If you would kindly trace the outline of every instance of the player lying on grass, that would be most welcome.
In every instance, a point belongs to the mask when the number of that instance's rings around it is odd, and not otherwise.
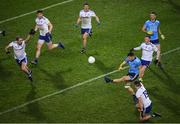
[[[142,29],[142,31],[148,34],[149,36],[150,34],[150,37],[151,43],[157,46],[158,50],[159,53],[157,54],[160,54],[160,44],[158,36],[160,33],[160,35],[163,41],[165,38],[165,37],[162,33],[160,29],[160,21],[156,20],[156,15],[158,15],[154,12],[151,12],[150,15],[150,20],[147,20],[144,25]],[[157,56],[155,62],[155,64],[158,64],[158,66],[161,66],[160,59],[160,58],[161,57]]]
[[[29,40],[31,36],[29,34],[26,39],[24,39],[18,36],[17,38],[16,36],[16,40],[11,42],[8,46],[5,47],[5,50],[7,54],[10,53],[9,48],[13,48],[14,53],[14,57],[18,65],[20,66],[21,70],[27,74],[30,81],[34,81],[32,79],[32,72],[28,67],[28,65],[27,67],[28,62],[25,50],[26,44]]]
[[[138,78],[139,74],[139,68],[141,64],[141,62],[139,58],[134,55],[134,53],[130,52],[129,54],[128,52],[127,58],[122,62],[124,63],[120,64],[119,70],[122,70],[124,65],[127,64],[130,66],[129,70],[127,75],[122,77],[118,79],[113,79],[113,80],[106,76],[105,78],[104,76],[105,81],[108,83],[117,83],[124,82],[126,83],[125,88],[127,88],[129,92],[133,95],[133,99],[136,104],[137,100],[135,96],[135,94],[132,88],[131,87],[129,82],[132,82]]]
[[[88,36],[91,36],[92,34],[92,27],[91,18],[94,17],[95,17],[98,24],[99,25],[100,25],[100,21],[98,17],[99,16],[96,16],[95,12],[89,9],[89,4],[87,3],[84,4],[84,9],[80,11],[79,17],[78,17],[76,26],[77,28],[81,21],[81,32],[82,36],[83,48],[81,49],[81,53],[85,53],[86,52],[87,40]]]
[[[43,12],[42,10],[38,10],[37,13],[37,17],[35,21],[36,23],[35,29],[34,30],[32,29],[31,33],[33,36],[38,29],[40,33],[39,38],[37,45],[36,54],[34,61],[30,62],[33,64],[37,64],[41,53],[41,49],[45,41],[47,45],[49,50],[51,50],[55,48],[63,48],[64,50],[64,45],[60,42],[57,44],[53,44],[52,42],[52,38],[51,34],[53,27],[53,26],[49,20],[45,17],[43,16]]]
[[[3,36],[5,36],[5,31],[0,31],[0,34]]]
[[[150,119],[150,118],[157,117],[161,117],[161,115],[157,113],[153,112],[152,111],[152,102],[149,97],[147,91],[143,85],[140,81],[135,81],[134,83],[136,90],[136,96],[138,100],[138,102],[136,106],[137,106],[138,110],[140,113],[140,121],[146,121]]]
[[[150,42],[150,40],[149,36],[145,36],[144,41],[139,47],[133,48],[129,51],[143,50],[142,51],[141,64],[140,69],[139,80],[141,80],[141,82],[144,75],[144,73],[147,67],[151,64],[153,57],[153,53],[156,52],[157,54],[157,58],[159,58],[160,54],[158,51],[158,49],[155,45]]]

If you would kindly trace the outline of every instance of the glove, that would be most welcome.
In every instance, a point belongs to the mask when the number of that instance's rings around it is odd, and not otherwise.
[[[33,35],[37,32],[33,29],[31,29],[29,33],[31,35]]]
[[[165,37],[162,33],[161,38],[163,41],[165,38]]]
[[[10,54],[10,51],[6,51],[6,54]]]
[[[134,48],[132,48],[131,47],[130,52],[134,51]]]
[[[74,25],[76,29],[77,28],[80,26],[77,24]]]

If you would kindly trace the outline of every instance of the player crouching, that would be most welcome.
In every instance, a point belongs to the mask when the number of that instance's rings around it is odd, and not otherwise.
[[[32,71],[28,68],[27,63],[28,63],[26,54],[25,50],[26,44],[29,40],[31,36],[29,34],[25,40],[24,39],[20,37],[16,37],[16,40],[11,42],[8,46],[5,47],[5,50],[8,55],[10,53],[9,48],[13,48],[14,53],[14,57],[17,63],[20,67],[22,71],[26,73],[28,75],[28,79],[31,81],[33,81],[32,76]]]
[[[152,102],[149,97],[147,91],[143,85],[140,81],[135,81],[134,84],[137,91],[136,92],[136,97],[138,98],[138,102],[136,106],[137,106],[138,110],[140,113],[140,121],[144,122],[145,121],[149,120],[151,118],[157,117],[161,117],[161,115],[157,113],[153,112],[152,111]]]
[[[124,82],[126,83],[125,87],[128,91],[129,92],[133,95],[133,100],[135,103],[135,104],[137,103],[137,99],[135,95],[134,90],[131,88],[130,83],[131,82],[132,82],[138,78],[139,74],[139,68],[141,64],[141,62],[139,58],[134,55],[135,54],[131,52],[129,53],[128,53],[127,57],[124,62],[120,65],[119,70],[122,70],[124,65],[127,64],[130,66],[129,70],[127,75],[122,77],[119,79],[115,79],[113,80],[106,76],[105,78],[104,76],[104,78],[107,84],[108,83],[117,83]]]

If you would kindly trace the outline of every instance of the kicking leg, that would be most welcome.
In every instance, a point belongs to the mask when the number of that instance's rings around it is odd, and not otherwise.
[[[60,48],[65,49],[64,45],[60,42],[57,44],[52,44],[52,41],[48,42],[50,43],[47,43],[49,51],[50,50],[51,50],[55,48]]]
[[[144,75],[145,71],[147,67],[148,66],[144,66],[144,65],[140,67],[140,70],[139,79],[141,82]]]
[[[22,62],[21,66],[21,70],[27,74],[30,81],[32,81],[32,74],[31,76],[32,72],[29,68],[28,68],[26,63]]]

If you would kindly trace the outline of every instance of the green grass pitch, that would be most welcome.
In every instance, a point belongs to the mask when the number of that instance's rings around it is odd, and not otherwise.
[[[143,39],[144,33],[140,32],[143,24],[148,18],[148,13],[152,10],[158,12],[158,18],[161,22],[161,29],[167,39],[161,42],[162,53],[180,47],[180,4],[179,0],[88,0],[92,8],[100,18],[101,22],[101,26],[97,27],[95,21],[93,21],[93,37],[88,40],[88,55],[93,55],[96,59],[96,63],[91,65],[87,63],[87,56],[80,54],[81,40],[80,29],[73,27],[75,23],[83,4],[84,0],[74,0],[74,1],[45,10],[45,14],[51,21],[54,26],[53,33],[53,43],[57,42],[61,39],[67,48],[63,51],[58,49],[49,52],[45,44],[40,58],[38,66],[29,65],[33,72],[33,76],[36,89],[32,89],[30,83],[19,69],[14,60],[12,55],[6,55],[4,51],[5,46],[18,35],[25,37],[28,32],[34,25],[35,14],[31,14],[11,21],[0,24],[0,29],[8,31],[6,37],[0,37],[0,112],[4,111],[46,95],[59,91],[100,75],[108,73],[118,68],[119,64],[123,60],[130,48],[134,47],[140,44]],[[132,98],[124,88],[123,84],[116,85],[104,84],[103,77],[81,86],[39,101],[33,103],[11,112],[0,115],[0,122],[76,122],[80,123],[93,122],[139,122],[138,115],[133,104]],[[162,71],[153,65],[145,72],[144,83],[149,93],[150,97],[153,102],[153,110],[162,114],[162,118],[150,120],[154,123],[163,122],[180,122],[180,51],[176,51],[161,57],[165,69]],[[33,11],[56,3],[63,2],[63,0],[0,0],[0,20],[2,20]],[[38,36],[37,35],[28,43],[26,50],[28,55],[29,61],[33,59]],[[126,74],[128,70],[124,70],[113,74],[109,76],[115,78],[120,77]],[[140,58],[141,52],[136,52]]]

